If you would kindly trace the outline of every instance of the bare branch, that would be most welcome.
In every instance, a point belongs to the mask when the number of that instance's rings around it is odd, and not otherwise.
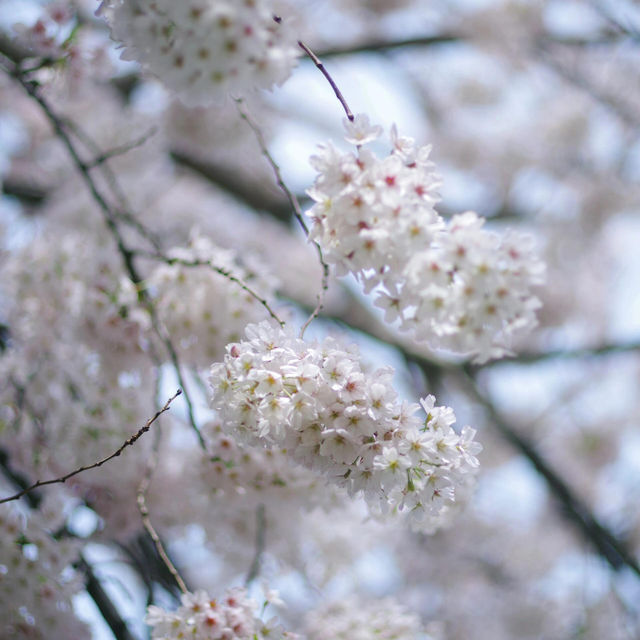
[[[233,282],[246,292],[264,307],[273,319],[277,321],[282,326],[286,325],[273,310],[266,299],[263,298],[241,279],[236,276],[229,270],[215,265],[212,261],[197,259],[190,260],[181,258],[167,256],[161,253],[154,253],[141,250],[135,250],[135,254],[151,259],[159,261],[171,266],[177,264],[187,267],[206,267]]]
[[[343,108],[349,121],[354,121],[354,116],[349,107],[345,99],[337,85],[322,63],[318,56],[302,42],[298,41],[299,46],[307,55],[326,78]]]
[[[318,58],[334,57],[361,53],[382,52],[394,49],[413,47],[427,47],[437,45],[455,43],[465,39],[460,34],[448,33],[432,35],[389,41],[382,41],[378,40],[374,41],[366,42],[350,46],[340,46],[323,49],[316,54]]]
[[[146,496],[158,458],[158,448],[160,440],[158,436],[152,452],[147,464],[144,475],[137,490],[137,503],[143,525],[153,542],[159,556],[182,593],[188,593],[188,589],[184,581],[167,553],[161,540],[151,521],[146,501]]]
[[[157,128],[155,126],[138,139],[103,152],[94,158],[87,166],[91,169],[101,165],[110,159],[127,153],[143,145],[157,132]]]
[[[114,458],[120,456],[123,451],[128,447],[133,445],[143,434],[147,432],[160,415],[169,409],[170,405],[176,397],[182,394],[182,389],[178,390],[153,417],[148,420],[146,424],[120,446],[115,452],[99,461],[92,464],[80,467],[60,477],[44,481],[38,481],[14,495],[0,499],[0,504],[15,500],[36,489],[43,486],[65,482],[72,477],[86,471],[100,467]]]
[[[242,119],[245,120],[254,133],[262,153],[268,161],[274,172],[277,183],[286,196],[293,210],[294,215],[308,238],[309,232],[308,227],[304,219],[297,197],[293,194],[284,181],[279,167],[270,153],[261,130],[257,123],[251,118],[243,104],[242,99],[236,99],[236,105]],[[323,270],[323,274],[321,282],[321,291],[317,298],[318,302],[312,313],[301,329],[299,337],[303,337],[305,330],[316,316],[317,317],[323,307],[325,294],[328,289],[329,266],[324,259],[321,247],[315,240],[313,243],[316,249],[319,261]]]

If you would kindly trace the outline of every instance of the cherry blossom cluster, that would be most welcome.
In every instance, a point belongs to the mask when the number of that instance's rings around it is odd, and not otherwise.
[[[263,299],[275,299],[275,282],[264,275],[270,270],[251,255],[247,255],[242,261],[235,251],[217,247],[204,236],[194,236],[187,247],[176,248],[168,252],[168,257],[176,261],[171,264],[162,264],[150,274],[148,281],[153,293],[157,313],[185,362],[204,367],[223,356],[225,344],[239,340],[244,328],[249,322],[256,322],[268,316],[266,309],[247,291],[238,284],[215,270],[220,269],[236,277]]]
[[[124,58],[139,61],[171,89],[179,93],[186,102],[198,104],[210,102],[229,93],[241,93],[254,88],[268,88],[287,80],[299,54],[295,39],[282,19],[274,20],[274,3],[270,0],[185,0],[178,2],[171,0],[104,0],[98,11],[107,18],[113,38],[125,46]]]
[[[256,615],[257,604],[247,596],[246,590],[239,588],[234,588],[227,591],[222,599],[213,599],[203,590],[182,594],[181,605],[176,611],[168,612],[157,606],[149,606],[145,621],[152,629],[152,638],[162,640],[179,640],[187,638],[198,640],[262,640],[268,638],[275,640],[285,637],[294,638],[293,634],[287,634],[274,618],[264,622]]]
[[[455,502],[457,488],[476,472],[478,465],[475,455],[482,448],[473,439],[476,431],[465,426],[459,435],[452,427],[456,417],[449,407],[436,407],[433,396],[421,401],[427,415],[425,420],[414,416],[419,407],[399,401],[391,383],[394,369],[388,367],[370,373],[363,370],[356,347],[345,348],[330,337],[321,342],[307,343],[289,331],[267,321],[246,327],[246,341],[228,345],[224,362],[214,364],[211,371],[212,405],[219,413],[223,428],[248,442],[284,448],[298,463],[322,473],[353,495],[363,494],[372,513],[381,515],[394,511],[407,511],[412,527],[432,531],[445,507]]]
[[[26,47],[35,56],[58,58],[68,52],[72,52],[72,45],[67,39],[71,32],[75,18],[73,9],[68,2],[56,1],[46,4],[40,17],[31,25],[16,24],[13,28],[22,46]]]
[[[535,254],[530,237],[514,232],[501,235],[482,229],[484,220],[470,211],[445,222],[435,209],[440,181],[429,158],[430,146],[417,147],[412,139],[399,136],[394,124],[391,130],[391,153],[381,159],[367,146],[381,135],[382,127],[370,125],[367,115],[358,115],[353,122],[345,121],[347,141],[358,146],[357,153],[343,153],[328,143],[311,161],[318,174],[314,187],[308,191],[315,203],[308,213],[314,223],[311,235],[321,246],[328,262],[334,264],[340,274],[354,273],[362,282],[367,293],[375,289],[376,304],[384,309],[387,322],[399,320],[401,329],[411,331],[415,338],[429,342],[433,346],[472,354],[479,361],[505,355],[515,333],[531,329],[536,323],[534,311],[540,305],[530,288],[541,283],[543,266]]]
[[[61,527],[60,506],[50,493],[41,510],[30,513],[28,517],[9,505],[0,505],[0,638],[12,638],[64,640],[68,639],[81,640],[91,637],[90,631],[73,613],[71,601],[73,595],[83,589],[82,579],[70,568],[79,555],[79,542],[68,538],[56,539],[50,534]]]
[[[392,598],[386,598],[381,600],[367,599],[352,596],[329,603],[310,612],[305,619],[305,637],[309,640],[367,640],[375,638],[377,640],[415,640],[420,637],[429,640],[419,616],[411,612]]]

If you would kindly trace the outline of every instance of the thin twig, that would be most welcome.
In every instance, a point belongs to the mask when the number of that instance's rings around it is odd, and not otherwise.
[[[336,83],[326,69],[321,61],[311,49],[301,41],[297,41],[299,46],[307,55],[326,78],[343,108],[349,121],[354,121],[354,116],[349,107],[344,97]]]
[[[40,487],[53,484],[64,483],[72,477],[86,471],[100,467],[114,458],[120,456],[123,451],[128,447],[133,445],[142,435],[148,431],[151,426],[158,418],[163,413],[168,410],[170,405],[176,397],[182,394],[181,388],[178,390],[153,417],[148,420],[146,424],[120,446],[115,452],[99,461],[92,464],[80,467],[60,477],[44,481],[38,481],[14,495],[0,499],[0,504],[19,499],[22,496]]]
[[[479,367],[467,362],[466,365],[471,371],[482,368],[483,369],[490,367],[499,367],[503,365],[520,364],[528,364],[552,360],[566,360],[595,358],[596,357],[629,353],[640,351],[640,341],[629,341],[631,342],[609,343],[605,343],[597,346],[573,349],[558,349],[534,352],[520,352],[515,355],[504,358],[500,360],[490,361]]]
[[[243,99],[236,99],[236,106],[241,117],[248,125],[252,129],[262,153],[272,168],[278,185],[287,197],[296,218],[307,237],[309,236],[309,230],[304,218],[298,199],[288,187],[284,181],[280,168],[269,151],[263,134],[258,124],[252,119],[243,103]],[[325,295],[328,289],[329,265],[325,260],[319,242],[313,241],[323,272],[321,283],[321,291],[317,298],[317,305],[308,319],[301,328],[300,337],[302,338],[307,327],[318,315],[323,307]]]
[[[277,184],[284,193],[288,200],[298,222],[306,235],[308,236],[309,231],[303,216],[297,197],[293,194],[284,181],[282,176],[281,169],[269,151],[264,136],[260,127],[249,114],[245,106],[242,97],[235,100],[236,106],[241,118],[246,122],[253,132],[258,142],[262,154],[267,160],[275,175]]]
[[[168,256],[161,253],[156,253],[139,250],[135,250],[136,254],[146,258],[159,261],[171,266],[178,264],[187,267],[207,267],[216,273],[226,278],[237,285],[246,292],[264,307],[273,319],[277,321],[281,326],[285,325],[284,321],[280,319],[270,306],[268,301],[262,297],[241,279],[236,276],[229,270],[218,266],[208,260],[194,259],[191,260]]]
[[[160,440],[159,436],[154,443],[154,447],[148,460],[144,475],[137,490],[137,503],[143,525],[149,536],[153,542],[159,556],[176,583],[182,593],[188,593],[188,589],[184,581],[167,553],[161,540],[151,521],[146,501],[146,496],[158,458],[158,449]]]
[[[95,140],[85,131],[72,120],[68,118],[61,118],[62,122],[89,151],[94,157],[91,162],[86,163],[88,169],[99,168],[112,192],[119,203],[119,207],[113,211],[113,215],[133,228],[144,238],[152,244],[156,250],[160,250],[161,245],[159,240],[154,233],[138,220],[131,212],[131,207],[125,194],[114,172],[106,160],[119,154],[129,151],[142,144],[152,135],[156,132],[155,126],[140,139],[109,151],[103,152]]]
[[[444,33],[393,40],[380,40],[366,41],[351,45],[341,45],[324,49],[315,54],[320,58],[336,57],[364,53],[375,53],[414,47],[422,48],[466,42],[468,38],[462,33]],[[606,33],[594,38],[562,37],[548,34],[542,35],[539,41],[542,46],[556,45],[570,47],[581,47],[602,46],[614,44],[618,44],[622,39],[619,34],[611,33]]]
[[[118,156],[123,155],[143,145],[157,132],[157,128],[154,126],[149,131],[139,138],[135,140],[102,152],[95,157],[87,166],[91,169],[100,166],[109,160]]]
[[[259,504],[256,510],[256,528],[255,553],[244,583],[246,589],[259,575],[262,557],[265,549],[266,535],[266,521],[265,508],[264,504]]]

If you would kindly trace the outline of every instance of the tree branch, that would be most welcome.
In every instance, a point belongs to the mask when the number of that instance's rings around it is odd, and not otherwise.
[[[0,504],[16,500],[28,493],[43,486],[60,483],[64,483],[69,479],[83,472],[100,467],[114,458],[120,456],[123,451],[128,447],[133,445],[143,434],[147,432],[160,415],[169,409],[170,405],[177,396],[181,395],[182,391],[179,389],[152,418],[149,419],[146,424],[127,440],[114,452],[108,456],[92,464],[80,467],[60,477],[44,481],[38,481],[28,487],[13,495],[0,500]]]
[[[467,371],[461,370],[455,376],[474,400],[484,407],[491,422],[505,439],[530,461],[536,470],[545,480],[552,494],[563,508],[564,513],[593,545],[601,556],[607,561],[615,571],[627,566],[640,578],[640,566],[627,546],[598,521],[586,505],[569,487],[527,440],[508,425],[495,408],[493,404],[480,390],[474,378]]]

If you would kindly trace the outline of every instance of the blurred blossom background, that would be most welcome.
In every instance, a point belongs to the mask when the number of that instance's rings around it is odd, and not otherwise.
[[[323,62],[355,113],[364,113],[386,133],[371,146],[381,156],[390,152],[389,128],[432,148],[431,157],[442,180],[437,210],[445,220],[470,209],[485,217],[488,229],[526,231],[546,265],[545,284],[536,288],[538,327],[512,344],[513,355],[482,364],[416,343],[384,321],[353,276],[330,279],[323,312],[306,333],[308,339],[336,332],[347,342],[357,343],[369,369],[392,365],[399,395],[412,402],[430,393],[455,410],[458,426],[472,425],[483,448],[476,491],[448,527],[429,535],[370,518],[360,502],[329,493],[296,476],[284,493],[263,499],[214,489],[187,422],[193,417],[213,443],[219,436],[207,396],[207,369],[264,309],[246,301],[230,282],[141,258],[140,270],[184,365],[194,407],[179,399],[164,420],[158,462],[148,496],[150,515],[190,587],[216,593],[241,582],[252,562],[260,522],[255,506],[267,504],[261,574],[288,605],[279,613],[289,629],[314,628],[304,615],[326,601],[392,597],[421,618],[424,639],[629,639],[640,635],[640,6],[627,0],[291,0],[277,4],[294,32]],[[137,430],[182,383],[170,365],[152,359],[151,319],[120,312],[135,302],[136,291],[121,279],[119,257],[96,204],[40,109],[8,73],[0,74],[0,433],[1,495],[11,494],[17,478],[50,478],[106,455]],[[37,70],[37,82],[56,111],[85,132],[84,154],[131,145],[106,163],[112,175],[96,171],[101,186],[118,183],[117,199],[154,233],[164,250],[205,251],[270,299],[288,320],[301,323],[316,303],[322,271],[250,129],[230,98],[210,106],[187,106],[134,61],[123,61],[94,0],[47,2],[0,0],[0,51],[5,61],[21,50],[42,57],[33,26],[44,20],[52,51],[65,50],[68,62]],[[83,559],[135,638],[147,637],[143,617],[148,602],[170,605],[176,594],[142,529],[134,495],[154,441],[147,435],[117,461],[78,477],[60,496],[67,530],[81,542]],[[316,173],[309,160],[329,139],[344,151],[342,106],[312,61],[301,56],[289,80],[269,91],[252,92],[244,100],[287,184],[307,210]],[[86,623],[86,637],[119,639],[91,591],[81,585],[69,597],[69,612]],[[152,253],[153,245],[130,224],[125,237]],[[58,25],[51,23],[51,6],[70,12]],[[21,517],[40,505],[21,505]]]

